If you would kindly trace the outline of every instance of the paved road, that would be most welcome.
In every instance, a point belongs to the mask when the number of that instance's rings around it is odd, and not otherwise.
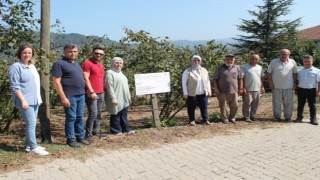
[[[87,159],[85,162],[71,159],[59,159],[44,165],[36,165],[34,168],[21,170],[0,175],[0,179],[60,179],[140,179],[150,179],[154,180],[161,179],[239,179],[320,179],[320,126],[314,126],[307,123],[302,123],[276,128],[260,130],[257,129],[245,131],[240,134],[228,136],[213,137],[209,139],[193,140],[181,143],[166,145],[160,148],[144,150],[131,149],[111,152],[101,152],[102,155]]]

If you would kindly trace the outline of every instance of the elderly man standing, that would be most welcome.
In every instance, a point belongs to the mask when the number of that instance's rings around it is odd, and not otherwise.
[[[260,94],[263,94],[265,91],[264,86],[262,82],[262,77],[264,76],[264,72],[262,67],[258,64],[260,60],[260,56],[257,54],[252,54],[250,57],[250,62],[242,66],[241,71],[243,77],[244,85],[243,102],[242,111],[244,119],[247,122],[251,122],[255,120],[255,116],[259,105],[260,98]]]
[[[218,66],[214,74],[214,91],[217,95],[218,101],[219,99],[220,114],[222,122],[226,124],[229,120],[232,123],[236,123],[236,115],[238,108],[238,93],[241,94],[243,93],[243,81],[242,76],[240,71],[240,67],[234,64],[235,60],[235,56],[231,54],[229,54],[225,56],[225,64],[221,65]],[[227,118],[226,107],[226,102],[229,106],[230,110],[229,116]]]
[[[287,49],[282,49],[280,52],[280,57],[272,60],[268,68],[267,73],[270,89],[272,90],[272,94],[273,114],[276,121],[281,121],[281,104],[283,104],[285,121],[287,122],[291,121],[293,110],[293,89],[296,83],[297,79],[297,66],[294,60],[289,58],[290,56],[290,51]]]
[[[308,103],[310,111],[310,123],[314,125],[318,125],[318,122],[316,116],[316,97],[320,95],[320,71],[319,69],[314,67],[313,64],[313,57],[309,55],[308,55],[304,57],[303,62],[304,66],[298,73],[298,88],[296,88],[296,93],[298,96],[298,106],[297,117],[296,121],[298,122],[302,122],[303,116],[304,106],[307,99]]]
[[[60,60],[56,61],[53,65],[51,71],[53,78],[53,83],[60,98],[61,103],[64,108],[65,114],[65,132],[68,145],[72,147],[80,147],[80,143],[86,145],[91,144],[85,139],[84,124],[84,119],[85,97],[85,82],[83,76],[83,71],[81,67],[76,60],[78,53],[78,47],[74,44],[67,44],[64,48],[64,57]]]

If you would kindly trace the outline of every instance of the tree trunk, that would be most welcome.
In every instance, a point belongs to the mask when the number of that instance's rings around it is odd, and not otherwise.
[[[50,75],[49,68],[49,63],[48,56],[50,49],[50,0],[41,0],[41,23],[40,46],[40,50],[41,72],[41,96],[43,100],[43,102],[39,108],[39,117],[41,125],[41,141],[43,142],[52,143],[51,127],[50,122],[50,118],[51,114],[50,109],[50,90],[49,73]]]

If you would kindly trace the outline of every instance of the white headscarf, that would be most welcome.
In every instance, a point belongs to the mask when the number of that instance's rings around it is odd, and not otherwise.
[[[117,72],[121,72],[121,68],[120,70],[115,69],[114,66],[115,63],[121,61],[119,62],[123,62],[123,59],[119,57],[114,57],[111,61],[110,69],[112,69],[112,70]]]
[[[200,56],[198,55],[193,55],[191,58],[191,63],[192,69],[197,70],[201,68],[201,64],[202,60]],[[198,67],[195,67],[193,63],[195,59],[196,60],[197,59],[201,62],[200,63]]]

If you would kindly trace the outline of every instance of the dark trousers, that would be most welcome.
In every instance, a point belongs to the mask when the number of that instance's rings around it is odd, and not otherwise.
[[[110,115],[110,131],[112,134],[123,133],[128,132],[132,130],[129,126],[128,123],[127,115],[128,111],[128,107],[125,108],[121,110],[121,111],[116,114],[118,115]]]
[[[316,121],[316,88],[309,89],[299,88],[298,89],[298,108],[297,117],[302,119],[303,118],[304,106],[306,102],[307,99],[308,103],[310,111],[310,117],[311,121]]]
[[[86,93],[86,97],[85,101],[87,106],[88,112],[88,117],[86,123],[86,137],[92,137],[93,133],[95,134],[99,134],[100,133],[101,115],[102,107],[104,99],[104,93],[97,94],[98,97],[99,98],[95,100],[91,99],[90,95]]]
[[[208,120],[208,113],[207,109],[208,103],[208,98],[205,93],[201,95],[191,96],[188,96],[187,103],[188,112],[189,120],[191,121],[195,121],[195,110],[197,105],[199,106],[203,122]]]

